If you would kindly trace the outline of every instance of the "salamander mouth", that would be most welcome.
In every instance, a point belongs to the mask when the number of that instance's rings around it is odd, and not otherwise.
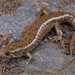
[[[10,59],[10,57],[2,54],[0,54],[0,58],[3,58]]]

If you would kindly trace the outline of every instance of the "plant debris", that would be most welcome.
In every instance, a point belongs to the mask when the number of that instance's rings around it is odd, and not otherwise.
[[[5,14],[6,13],[10,13],[11,15],[12,17],[16,9],[20,6],[21,6],[21,0],[0,0],[0,12],[3,12]]]
[[[58,44],[61,49],[62,47],[62,52],[63,52],[68,55],[71,54],[70,51],[70,43],[73,35],[75,31],[73,27],[71,25],[67,24],[62,24],[61,23],[60,28],[63,33],[62,38],[62,40],[58,40],[57,42],[57,40],[53,40],[52,37],[57,36],[55,29],[54,27],[47,35],[49,38],[52,38],[50,39],[49,40]],[[73,49],[72,54],[75,55],[75,51]],[[74,43],[73,47],[74,49],[74,45],[75,45]],[[65,32],[65,30],[66,30],[66,31]]]

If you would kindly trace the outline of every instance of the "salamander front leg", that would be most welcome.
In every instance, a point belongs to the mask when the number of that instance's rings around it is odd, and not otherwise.
[[[40,7],[37,9],[40,11],[37,11],[38,17],[41,17],[42,16],[50,13],[47,9],[40,4]]]
[[[30,58],[28,59],[29,60],[24,62],[28,65],[29,65],[29,64],[32,60],[32,55],[28,52],[26,55],[26,57]]]

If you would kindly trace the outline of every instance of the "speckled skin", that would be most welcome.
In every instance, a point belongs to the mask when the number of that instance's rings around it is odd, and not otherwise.
[[[54,27],[56,22],[60,23],[58,24],[62,23],[66,23],[66,22],[71,24],[74,28],[75,30],[75,16],[73,14],[65,12],[52,12],[54,13],[50,13],[42,16],[38,18],[37,19],[28,29],[28,30],[25,36],[22,40],[22,41],[15,43],[10,43],[7,45],[6,45],[5,49],[2,49],[1,52],[0,57],[3,58],[9,58],[7,59],[18,57],[26,56],[30,57],[30,56],[29,52],[33,50],[41,41],[48,32]],[[5,51],[9,51],[11,53],[7,56],[6,54],[5,56]]]

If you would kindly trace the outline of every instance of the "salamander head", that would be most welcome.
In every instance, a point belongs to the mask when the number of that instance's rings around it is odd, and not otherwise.
[[[18,44],[17,46],[18,42],[17,44],[15,43],[10,43],[9,45],[8,43],[4,49],[0,49],[0,58],[4,58],[9,59],[13,58],[22,57],[23,54],[21,50],[19,53],[18,48]],[[17,51],[14,50],[16,50],[17,48]]]
[[[5,58],[10,59],[11,57],[10,56],[10,52],[5,50],[6,49],[0,49],[0,58]]]
[[[8,59],[20,57],[19,53],[18,53],[14,52],[16,53],[11,53],[11,51],[10,50],[0,49],[0,58],[3,58]]]

